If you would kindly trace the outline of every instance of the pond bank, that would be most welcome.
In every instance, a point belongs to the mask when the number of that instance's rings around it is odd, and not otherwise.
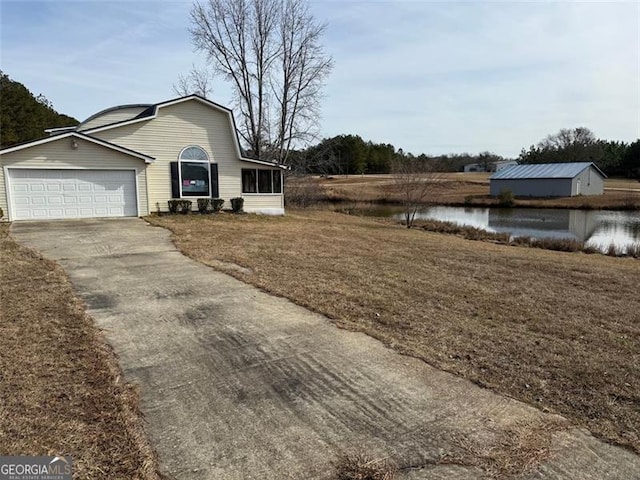
[[[612,256],[640,257],[640,215],[618,211],[602,211],[567,209],[524,209],[433,206],[417,210],[414,227],[430,231],[457,235],[470,240],[479,240],[502,244],[524,246],[569,252],[600,253]],[[394,205],[368,205],[354,207],[336,206],[335,211],[359,216],[388,218],[400,223],[404,223],[404,213],[402,208]]]

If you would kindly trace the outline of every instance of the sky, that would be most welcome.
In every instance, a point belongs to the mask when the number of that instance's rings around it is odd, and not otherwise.
[[[315,19],[327,25],[323,44],[336,63],[324,89],[320,137],[352,133],[377,143],[390,143],[406,152],[436,154],[490,151],[506,157],[516,157],[520,151],[563,128],[588,127],[598,138],[631,142],[640,136],[640,1],[577,2],[573,1],[338,1],[318,0],[309,2]],[[194,50],[188,30],[191,1],[115,1],[93,0],[57,1],[0,0],[0,69],[36,94],[44,94],[59,112],[82,120],[105,108],[121,104],[156,103],[175,97],[172,87],[180,74],[187,74],[193,65],[204,66],[205,58]],[[230,106],[232,93],[223,79],[214,79],[212,101]]]

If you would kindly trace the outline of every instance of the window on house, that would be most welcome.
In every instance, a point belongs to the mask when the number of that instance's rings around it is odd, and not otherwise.
[[[211,170],[209,160],[207,154],[202,148],[195,146],[184,148],[179,157],[179,175],[180,197],[211,197]]]
[[[242,193],[282,193],[282,179],[280,170],[262,169],[242,169]]]
[[[280,170],[279,169],[277,170],[272,170],[273,184],[273,193],[282,193],[282,174]]]
[[[253,169],[242,169],[242,193],[257,193],[257,170]]]

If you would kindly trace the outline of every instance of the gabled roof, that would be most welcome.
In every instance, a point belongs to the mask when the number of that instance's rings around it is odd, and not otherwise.
[[[0,155],[1,155],[44,144],[61,140],[62,139],[75,137],[125,154],[145,161],[145,163],[151,163],[155,161],[155,158],[149,156],[121,146],[78,132],[73,131],[73,132],[64,133],[43,138],[23,143],[9,147],[0,151]]]
[[[534,179],[573,178],[586,169],[592,166],[603,178],[607,178],[605,174],[592,162],[570,162],[566,163],[531,164],[525,165],[517,165],[506,168],[493,174],[489,180],[504,179]]]
[[[102,111],[86,120],[83,124],[94,118],[121,108],[141,107],[146,106],[146,108],[133,118],[91,128],[84,130],[84,133],[89,134],[100,132],[106,130],[140,122],[147,121],[156,118],[158,110],[165,107],[193,100],[197,101],[207,106],[222,112],[229,116],[233,130],[233,136],[235,149],[238,157],[242,161],[287,169],[287,167],[273,162],[264,161],[243,157],[237,135],[237,130],[234,117],[231,110],[223,106],[198,95],[190,95],[165,101],[157,104],[149,105],[142,104],[136,105],[126,105],[119,107],[114,107]]]

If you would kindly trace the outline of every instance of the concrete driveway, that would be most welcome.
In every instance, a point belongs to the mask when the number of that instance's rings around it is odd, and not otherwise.
[[[325,318],[188,259],[174,249],[168,232],[137,219],[14,223],[11,234],[23,244],[34,248],[63,265],[88,309],[117,352],[127,380],[140,385],[142,407],[151,441],[157,450],[163,472],[179,479],[331,479],[332,464],[343,452],[362,451],[377,457],[390,457],[400,466],[399,479],[480,479],[484,472],[475,466],[441,463],[442,459],[467,455],[495,444],[506,427],[553,420],[551,416],[392,351],[367,335],[339,330]],[[520,478],[640,479],[640,459],[634,453],[602,443],[583,431],[567,428],[553,435],[551,458]]]

